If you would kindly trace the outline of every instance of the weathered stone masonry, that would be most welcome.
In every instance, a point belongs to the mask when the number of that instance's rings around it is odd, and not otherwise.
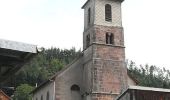
[[[122,91],[127,87],[127,73],[125,65],[125,54],[124,47],[123,32],[123,28],[119,27],[115,27],[99,26],[95,25],[91,30],[93,32],[94,42],[92,42],[90,47],[86,49],[91,57],[91,61],[87,62],[88,63],[84,62],[86,66],[87,67],[92,69],[85,72],[89,73],[86,75],[91,75],[91,81],[90,88],[93,89],[89,91],[91,91],[91,96],[93,99],[91,100],[97,100],[94,98],[103,98],[103,99],[100,100],[105,100],[104,98],[110,98],[112,99],[105,99],[107,100],[111,100]],[[114,45],[106,44],[105,35],[106,32],[109,32],[114,33],[115,37],[114,41]]]

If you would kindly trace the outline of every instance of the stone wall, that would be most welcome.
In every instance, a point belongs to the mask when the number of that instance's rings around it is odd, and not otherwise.
[[[86,30],[91,27],[94,23],[94,18],[95,20],[94,15],[95,11],[94,4],[95,4],[94,0],[89,0],[88,4],[87,2],[85,9],[84,7],[84,30]],[[89,7],[91,10],[91,14],[90,18],[91,20],[89,25],[88,21],[88,11]]]
[[[43,98],[43,100],[46,100],[47,92],[49,92],[49,98],[50,96],[49,100],[55,100],[54,94],[55,96],[54,91],[55,93],[54,86],[55,88],[54,82],[48,82],[48,83],[35,92],[33,94],[33,100],[41,100],[41,95]]]
[[[84,84],[83,88],[84,90],[83,91],[87,93],[90,93],[92,89],[92,76],[93,70],[92,72],[93,64],[92,58],[93,56],[92,49],[93,49],[91,45],[89,48],[84,51],[83,58],[83,86]]]
[[[125,64],[124,52],[124,48],[120,47],[114,47],[105,45],[95,44],[97,45],[93,45],[93,52],[95,52],[95,54],[93,54],[93,76],[92,74],[93,80],[93,86],[92,90],[94,93],[98,93],[98,95],[100,94],[104,96],[106,93],[108,97],[114,95],[115,96],[119,94],[125,89],[127,88],[127,70]],[[110,100],[115,99],[113,98],[111,99],[102,99],[105,100]]]
[[[123,28],[121,27],[105,26],[99,25],[95,25],[94,27],[95,33],[92,34],[95,34],[95,41],[93,42],[100,44],[106,44],[106,33],[111,33],[115,36],[113,36],[114,40],[113,38],[114,44],[113,46],[124,46],[124,35]]]
[[[87,47],[86,38],[89,33],[90,37],[90,45],[92,45],[92,44],[95,40],[95,36],[96,38],[94,27],[93,26],[88,29],[89,30],[84,31],[83,36],[83,48],[84,50],[89,47]]]
[[[80,87],[80,91],[78,91],[79,97],[81,97],[82,93],[82,70],[83,72],[82,67],[83,69],[82,64],[82,58],[81,58],[77,60],[70,64],[71,65],[65,66],[68,68],[63,69],[63,71],[56,76],[55,79],[56,86],[55,88],[56,94],[55,92],[56,96],[55,94],[56,98],[56,100],[81,100],[81,98],[74,97],[75,95],[74,93],[76,92],[71,91],[71,87],[74,85],[76,85]]]
[[[86,34],[90,34],[91,36],[91,46],[86,49],[85,48],[84,55],[84,59],[92,59],[88,61],[90,62],[84,62],[84,67],[86,71],[86,76],[88,76],[86,80],[91,80],[86,83],[90,83],[87,87],[91,89],[90,90],[86,88],[85,92],[90,93],[86,96],[89,98],[92,98],[88,100],[112,100],[125,89],[127,88],[127,70],[125,62],[125,49],[124,45],[123,28],[121,27],[106,26],[100,25],[95,25],[88,30],[84,32],[84,36]],[[106,33],[112,33],[114,36],[113,40],[115,44],[106,44]],[[91,75],[90,77],[87,75]]]
[[[117,97],[113,94],[114,95],[106,94],[93,94],[92,99],[90,100],[116,100],[112,98],[116,98]]]

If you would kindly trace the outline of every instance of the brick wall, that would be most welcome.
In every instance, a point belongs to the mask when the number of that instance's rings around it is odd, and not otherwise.
[[[84,59],[86,59],[88,58],[92,60],[89,62],[84,62],[86,73],[89,73],[87,74],[92,76],[87,80],[91,80],[91,83],[89,87],[91,87],[91,96],[92,100],[112,100],[125,89],[127,88],[127,71],[125,63],[125,53],[123,29],[122,27],[107,26],[97,25],[93,25],[95,26],[89,28],[89,30],[85,31],[84,34],[90,34],[91,36],[91,46],[87,48],[86,48],[84,52],[87,52],[88,50],[88,53],[84,53]],[[106,44],[106,34],[107,32],[115,34],[114,35],[114,44]],[[89,56],[86,55],[90,54],[89,55]],[[88,63],[93,63],[91,64]]]
[[[94,26],[95,34],[95,42],[94,40],[95,43],[106,44],[106,33],[112,33],[114,36],[114,46],[124,46],[124,39],[123,28],[121,27],[107,26],[100,25],[96,25]]]

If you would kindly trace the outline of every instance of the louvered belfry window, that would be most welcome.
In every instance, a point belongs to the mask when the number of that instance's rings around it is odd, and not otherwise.
[[[114,35],[111,33],[106,33],[106,44],[110,44],[114,45]]]
[[[88,24],[90,24],[91,20],[91,9],[89,7],[88,12]]]
[[[112,10],[111,5],[107,4],[105,6],[105,21],[107,21],[111,22],[112,20]]]

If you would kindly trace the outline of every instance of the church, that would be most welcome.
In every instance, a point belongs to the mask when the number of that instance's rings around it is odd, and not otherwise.
[[[83,44],[83,51],[81,56],[68,65],[62,70],[58,72],[48,80],[42,84],[32,91],[33,96],[33,100],[167,100],[165,99],[150,99],[146,98],[142,99],[134,99],[138,96],[145,96],[143,95],[137,95],[138,92],[137,90],[141,91],[141,93],[148,93],[145,91],[151,91],[155,88],[140,87],[136,86],[138,82],[129,75],[127,71],[125,60],[124,30],[122,26],[121,3],[125,0],[88,0],[82,7],[84,10],[84,21]],[[169,95],[170,91],[162,89],[156,89],[161,93],[167,93],[166,96]]]

